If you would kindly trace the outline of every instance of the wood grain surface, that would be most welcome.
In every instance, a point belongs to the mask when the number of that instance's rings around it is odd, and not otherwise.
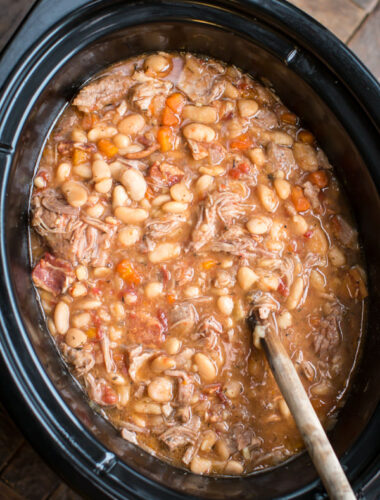
[[[81,498],[63,483],[58,477],[39,457],[24,439],[5,411],[0,404],[0,500],[80,500]],[[380,79],[380,0],[290,0],[290,2],[314,17],[346,43],[370,69],[376,77]],[[0,51],[5,47],[36,0],[0,0]],[[367,500],[375,499],[377,494],[375,485],[374,496]]]

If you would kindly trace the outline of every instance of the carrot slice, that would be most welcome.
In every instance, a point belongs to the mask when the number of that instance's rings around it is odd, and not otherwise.
[[[117,266],[117,271],[120,277],[125,281],[131,284],[138,284],[141,282],[141,278],[128,259],[122,259]]]
[[[179,125],[180,121],[180,120],[173,110],[169,107],[167,105],[164,109],[163,113],[162,120],[163,125],[168,126],[175,126]]]
[[[298,212],[302,212],[307,210],[310,209],[310,203],[308,199],[304,196],[303,189],[299,186],[295,186],[292,188],[291,195],[291,199],[295,207]]]
[[[244,150],[247,149],[251,148],[253,145],[252,141],[248,135],[247,134],[243,134],[233,139],[230,143],[230,147],[234,149]]]
[[[75,147],[73,154],[73,162],[74,166],[87,162],[89,158],[88,157],[88,153],[85,151],[80,149],[76,149]]]
[[[116,155],[118,151],[118,149],[110,140],[106,139],[100,139],[97,144],[99,150],[109,158],[110,158]]]
[[[173,149],[174,141],[174,135],[170,127],[168,126],[163,126],[159,128],[157,135],[157,139],[160,145],[161,151],[163,152],[167,152]]]
[[[315,185],[322,189],[323,188],[327,186],[329,181],[327,173],[323,170],[317,170],[319,171],[312,172],[308,175],[307,179]]]
[[[166,100],[166,104],[173,112],[177,114],[181,114],[184,106],[186,102],[185,97],[180,93],[172,93]]]

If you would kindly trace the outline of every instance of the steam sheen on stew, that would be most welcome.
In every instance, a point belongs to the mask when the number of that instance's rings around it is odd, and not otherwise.
[[[334,424],[338,408],[342,406],[358,350],[367,291],[356,230],[331,165],[312,134],[301,126],[299,119],[285,107],[274,91],[233,66],[188,54],[157,53],[134,58],[111,67],[81,89],[48,138],[34,182],[32,213],[33,281],[37,287],[49,329],[74,376],[82,383],[90,400],[100,406],[125,439],[174,464],[198,474],[244,474],[279,463],[304,447],[288,408],[277,387],[260,346],[260,335],[273,328],[285,344],[321,421],[327,429]],[[253,337],[246,325],[246,317],[254,310],[258,322]]]

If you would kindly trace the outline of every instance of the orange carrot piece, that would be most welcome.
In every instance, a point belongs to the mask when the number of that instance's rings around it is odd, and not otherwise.
[[[291,199],[295,207],[298,212],[302,212],[307,210],[311,207],[309,200],[304,196],[303,189],[299,186],[295,186],[292,188],[291,195]]]
[[[110,140],[106,139],[100,139],[97,144],[99,150],[109,158],[111,158],[117,154],[118,150],[118,149]]]
[[[174,141],[174,136],[172,131],[170,127],[166,126],[163,126],[159,128],[157,135],[157,139],[160,145],[161,151],[163,152],[167,152],[172,150],[173,149]]]
[[[162,117],[162,124],[166,126],[175,126],[179,125],[180,121],[180,120],[173,110],[169,107],[167,105],[164,109]]]
[[[166,104],[173,112],[177,114],[181,114],[184,106],[186,102],[185,97],[180,93],[172,93],[166,100]]]
[[[251,148],[253,145],[252,141],[248,135],[247,134],[243,134],[233,139],[230,143],[230,147],[234,149],[244,150],[247,149]]]
[[[208,270],[215,266],[217,263],[217,261],[213,259],[210,259],[203,262],[202,263],[202,267],[204,270]]]
[[[87,152],[83,150],[75,148],[73,154],[73,165],[76,166],[83,163],[87,162],[89,158]]]
[[[120,277],[125,281],[131,284],[139,284],[141,281],[141,277],[133,267],[129,260],[125,259],[122,259],[117,266],[117,271]]]
[[[312,133],[306,130],[302,130],[298,133],[297,138],[298,140],[304,143],[312,145],[314,144],[315,139]]]
[[[174,294],[168,294],[167,296],[167,300],[169,304],[172,304],[176,302],[177,298],[178,297]]]
[[[312,172],[308,175],[307,179],[315,185],[322,189],[328,185],[329,179],[327,173],[323,170],[317,170],[319,171]]]
[[[87,337],[90,339],[92,339],[96,337],[96,330],[93,326],[92,328],[89,328],[86,332]]]

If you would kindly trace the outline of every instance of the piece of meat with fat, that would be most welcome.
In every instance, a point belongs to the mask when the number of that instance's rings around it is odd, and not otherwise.
[[[155,191],[159,191],[164,188],[171,187],[171,186],[180,182],[184,176],[184,172],[178,167],[167,162],[155,162],[152,166],[149,171],[149,175],[146,179],[151,188]]]
[[[46,190],[34,195],[32,199],[32,226],[43,238],[57,258],[67,259],[73,265],[80,263],[99,265],[105,265],[108,258],[103,250],[109,247],[116,228],[97,219],[79,214],[79,210],[68,205],[56,190]]]
[[[273,170],[283,170],[286,174],[290,174],[293,170],[297,168],[297,164],[296,164],[292,149],[288,147],[272,143],[270,143],[267,148],[267,156],[269,164],[272,166]]]
[[[35,285],[36,286],[45,290],[57,296],[65,292],[75,279],[74,271],[70,263],[63,259],[56,258],[51,253],[45,253],[36,265],[32,273],[32,278]]]
[[[223,66],[219,65],[211,65],[199,58],[189,54],[186,57],[186,62],[184,66],[177,85],[180,90],[186,94],[189,99],[196,103],[205,105],[222,97],[226,83],[224,79],[215,79],[223,74],[225,70]]]
[[[171,333],[176,334],[189,334],[194,328],[198,320],[198,314],[196,309],[194,305],[186,302],[174,305],[174,308],[170,311],[169,321],[170,329]]]
[[[331,222],[332,229],[335,236],[344,246],[353,249],[357,247],[357,240],[358,236],[357,232],[341,215],[336,215],[332,217]]]
[[[154,219],[148,220],[145,225],[145,231],[144,238],[146,241],[148,246],[148,250],[152,250],[154,248],[154,244],[155,240],[159,240],[165,238],[170,235],[171,237],[175,236],[177,232],[181,229],[186,222],[186,217],[180,214],[168,214],[161,217]]]
[[[133,87],[131,99],[134,104],[142,111],[149,111],[149,107],[154,97],[161,96],[167,97],[173,85],[170,81],[158,79],[148,76],[142,72],[135,72],[132,78],[137,84]]]
[[[99,110],[107,105],[116,103],[126,95],[129,89],[134,83],[132,79],[121,73],[115,73],[103,77],[94,81],[82,88],[73,101],[73,105],[78,107],[80,111],[87,113]]]
[[[161,440],[172,450],[190,443],[193,443],[197,440],[201,423],[199,416],[193,416],[189,421],[182,425],[176,425],[170,428],[158,437]]]
[[[213,241],[207,246],[207,250],[215,252],[221,252],[248,259],[255,259],[259,256],[274,257],[275,254],[257,245],[256,241],[252,239],[251,235],[241,226],[235,225],[226,231],[217,239]]]
[[[308,181],[303,184],[303,188],[304,194],[308,199],[309,200],[314,211],[319,212],[320,212],[322,207],[319,198],[320,189],[309,181]]]
[[[150,346],[156,348],[165,340],[165,336],[167,332],[166,316],[160,318],[159,311],[155,318],[153,315],[143,311],[139,312],[131,311],[128,314],[128,332],[127,334],[129,342],[142,344],[146,347]]]
[[[91,373],[87,373],[84,379],[88,394],[91,400],[98,404],[102,406],[114,406],[117,402],[118,398],[116,392],[107,381],[103,378],[95,378]]]
[[[129,360],[129,364],[128,371],[129,375],[133,381],[133,382],[137,383],[141,380],[138,375],[138,372],[146,362],[150,360],[155,354],[153,350],[144,351],[142,346],[141,345],[134,347],[128,352]]]
[[[335,304],[332,308],[332,312],[325,317],[321,319],[318,330],[313,332],[313,344],[315,353],[319,355],[320,358],[325,361],[329,360],[334,354],[341,341],[342,336],[341,331],[340,323],[342,319],[343,309],[340,304]]]
[[[95,358],[93,352],[89,352],[88,350],[78,349],[73,348],[69,346],[65,343],[62,343],[60,347],[61,347],[62,353],[68,363],[72,364],[79,376],[81,376],[87,373],[94,367],[95,363]]]
[[[194,382],[192,378],[186,371],[182,370],[166,370],[164,374],[178,379],[178,387],[177,402],[179,406],[188,406],[191,402],[194,392]],[[194,351],[195,350],[191,349],[193,355]]]

